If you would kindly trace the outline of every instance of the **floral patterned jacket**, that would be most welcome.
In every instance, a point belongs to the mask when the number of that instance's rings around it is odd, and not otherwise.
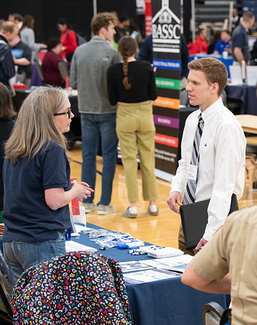
[[[13,304],[14,308],[13,321],[13,325],[30,324],[54,325],[65,324],[95,324],[130,325],[132,324],[126,288],[120,266],[116,261],[99,254],[92,254],[88,252],[75,252],[71,253],[62,254],[46,262],[33,266],[24,272],[17,282],[13,296]]]

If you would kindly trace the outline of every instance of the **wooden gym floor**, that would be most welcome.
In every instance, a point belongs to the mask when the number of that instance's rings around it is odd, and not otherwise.
[[[127,197],[127,193],[124,173],[122,165],[117,164],[115,176],[113,184],[113,191],[111,204],[115,206],[117,210],[115,213],[104,216],[97,215],[97,209],[86,215],[86,222],[112,230],[130,233],[134,237],[153,244],[165,247],[169,246],[177,248],[177,237],[180,221],[180,216],[170,210],[166,203],[170,190],[170,183],[157,178],[157,181],[160,197],[157,201],[157,205],[159,209],[159,217],[148,216],[146,212],[148,206],[148,202],[144,202],[141,195],[142,191],[141,172],[138,170],[138,185],[140,196],[140,200],[138,203],[138,217],[134,219],[123,218],[121,215],[122,211],[126,210],[129,205]],[[247,178],[243,197],[239,201],[239,208],[248,207],[257,204],[257,192],[252,191],[250,184],[252,179],[248,180],[249,176],[253,170],[253,165],[248,159],[245,164],[248,169]],[[74,161],[71,164],[71,178],[76,178],[79,182],[81,179],[81,165],[82,159],[81,148],[81,144],[76,143],[71,153]],[[95,203],[98,203],[101,193],[101,177],[97,172],[95,194]],[[97,156],[97,170],[102,171],[102,157]]]

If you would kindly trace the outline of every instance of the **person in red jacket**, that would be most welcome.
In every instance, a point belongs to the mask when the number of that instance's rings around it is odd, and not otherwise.
[[[58,21],[57,26],[58,29],[61,33],[60,39],[63,47],[62,50],[61,55],[69,62],[71,62],[72,56],[74,52],[77,47],[78,46],[77,41],[76,33],[72,30],[71,26],[64,18],[60,18]]]
[[[207,53],[208,49],[208,44],[206,40],[207,34],[207,30],[205,29],[199,28],[199,35],[196,39],[194,44],[196,48],[197,53]]]

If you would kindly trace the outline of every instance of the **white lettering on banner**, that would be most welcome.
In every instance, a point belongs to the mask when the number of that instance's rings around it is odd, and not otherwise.
[[[171,125],[171,121],[168,119],[162,118],[158,118],[158,122],[161,123],[162,123],[166,124]]]
[[[170,10],[169,5],[169,0],[162,0],[162,8],[157,12],[153,18],[152,23],[153,46],[153,50],[156,52],[179,53],[180,49],[179,42],[180,44],[180,19]],[[177,46],[173,45],[177,44]]]
[[[174,104],[174,102],[170,100],[164,100],[158,99],[158,96],[157,99],[155,101],[156,104],[170,105],[173,106]]]
[[[157,47],[153,47],[153,51],[156,52],[172,53],[179,53],[180,51],[179,49],[165,48]]]
[[[162,155],[156,154],[155,153],[155,157],[160,159],[163,160],[171,162],[175,162],[175,159],[174,158],[170,158]]]
[[[156,147],[155,149],[155,153],[158,154],[156,153],[160,154],[173,157],[174,158],[176,158],[176,154],[175,154],[171,152],[166,151],[157,149]]]
[[[175,83],[174,85],[174,82],[170,81],[158,80],[157,78],[156,83],[158,86],[163,86],[174,87]]]
[[[179,43],[180,33],[180,25],[177,25],[173,26],[172,24],[170,25],[165,24],[161,25],[160,24],[158,25],[155,24],[152,26],[153,30],[153,41],[155,42],[159,42],[161,38],[166,40],[169,39],[173,39],[174,41],[174,43]]]
[[[159,149],[155,148],[155,157],[163,160],[171,162],[175,162],[176,156],[176,154],[162,150],[157,150]]]
[[[171,62],[165,61],[158,61],[154,59],[154,63],[153,61],[154,66],[159,67],[175,68],[179,68],[178,69],[180,68],[180,63]]]
[[[169,144],[174,145],[176,144],[176,141],[172,139],[170,139],[160,136],[155,135],[155,140],[162,141],[160,142],[165,142]]]

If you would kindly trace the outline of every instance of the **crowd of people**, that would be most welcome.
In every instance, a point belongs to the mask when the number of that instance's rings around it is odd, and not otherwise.
[[[252,59],[254,59],[249,50],[248,36],[249,30],[254,24],[255,20],[255,17],[253,13],[249,11],[244,12],[241,18],[237,15],[236,9],[234,9],[233,14],[234,19],[232,26],[232,32],[226,29],[223,29],[219,31],[215,31],[209,45],[207,39],[207,29],[200,26],[198,30],[198,36],[194,43],[190,43],[188,46],[189,50],[189,54],[208,53],[208,54],[221,55],[225,52],[227,53],[224,57],[230,55],[233,57],[234,61],[240,63],[244,60],[248,65]]]
[[[16,41],[12,42],[12,40],[6,39],[12,50],[17,50],[12,52],[13,62],[18,68],[18,74],[16,77],[16,81],[25,83],[27,89],[31,87],[32,65],[36,63],[42,64],[44,83],[49,85],[65,87],[65,82],[61,77],[58,67],[58,62],[61,61],[69,69],[74,51],[75,51],[78,46],[86,42],[86,38],[74,31],[72,26],[64,17],[57,20],[57,28],[60,32],[60,36],[59,40],[61,45],[61,49],[59,52],[59,46],[53,46],[56,42],[56,36],[50,39],[45,43],[36,43],[35,40],[34,26],[35,20],[32,15],[22,15],[18,13],[13,13],[8,15],[8,22],[12,22],[14,25],[9,24],[7,28],[12,34],[12,29],[18,30],[19,37]],[[115,24],[115,34],[112,40],[109,41],[112,46],[117,49],[119,39],[125,35],[132,35],[140,45],[143,41],[140,30],[131,17],[125,16],[118,17],[117,13],[113,12]],[[0,21],[0,30],[3,25],[3,33],[5,33],[6,27],[6,21],[2,18]],[[47,53],[51,50],[51,54],[44,58],[46,49]],[[42,49],[42,62],[39,54]],[[10,79],[9,74],[7,79]]]
[[[116,208],[111,204],[113,181],[115,173],[117,144],[119,140],[128,194],[129,207],[121,213],[124,218],[136,218],[139,198],[137,184],[138,154],[142,176],[143,199],[150,202],[146,211],[151,217],[160,214],[156,202],[159,196],[155,175],[154,137],[155,131],[151,101],[158,97],[153,66],[152,35],[148,36],[138,51],[138,46],[143,41],[140,32],[129,17],[121,17],[118,24],[114,13],[102,12],[93,17],[91,23],[92,39],[79,46],[76,33],[65,19],[58,19],[57,28],[61,33],[60,38],[51,38],[46,45],[35,43],[33,15],[10,15],[9,20],[2,23],[0,34],[0,53],[4,53],[0,68],[0,133],[1,139],[0,207],[4,224],[3,247],[5,259],[16,279],[30,266],[49,260],[65,251],[65,232],[70,227],[69,202],[76,197],[81,201],[87,214],[97,209],[97,215],[107,215],[115,212]],[[232,194],[236,195],[238,200],[242,196],[244,185],[246,140],[242,129],[235,117],[224,105],[220,96],[226,85],[228,75],[225,65],[220,61],[212,57],[189,61],[188,45],[181,34],[181,89],[186,89],[191,106],[200,106],[186,120],[181,147],[181,158],[167,202],[172,211],[179,213],[179,207],[209,198],[208,221],[203,235],[196,247],[190,251],[186,249],[182,224],[178,236],[179,248],[186,253],[193,255],[197,254],[183,276],[182,281],[198,289],[213,292],[232,293],[232,303],[238,306],[239,293],[235,293],[241,266],[232,244],[244,253],[235,238],[240,229],[242,246],[254,222],[254,210],[238,212],[228,217]],[[59,61],[65,61],[70,70],[69,87],[78,90],[78,107],[80,114],[82,138],[82,159],[81,182],[70,182],[70,156],[63,133],[68,132],[73,115],[67,94],[61,87],[63,83],[58,70]],[[213,44],[213,54],[221,54],[225,51],[233,55],[234,64],[250,63],[247,30],[254,24],[255,18],[252,12],[245,12],[231,34],[228,30],[222,30],[218,41]],[[31,65],[38,60],[38,51],[43,48],[48,48],[42,63],[46,83],[59,87],[43,86],[33,91],[24,101],[14,123],[9,80],[15,73],[14,65],[18,65],[18,73],[26,75],[25,81],[29,88],[32,70]],[[95,202],[96,158],[100,139],[103,162],[101,195],[99,202]],[[209,45],[206,40],[206,29],[199,29],[199,35],[194,45],[196,53],[207,53]],[[207,272],[205,265],[208,258],[207,266],[213,265],[212,272]],[[228,273],[234,266],[237,262],[236,270],[228,277]],[[241,315],[238,310],[233,316],[235,320]],[[13,54],[12,50],[21,50],[20,54]],[[248,310],[248,302],[244,307],[237,308]],[[240,228],[240,220],[244,223],[244,229]],[[249,252],[253,252],[248,242]],[[230,231],[236,235],[230,237]]]
[[[34,24],[35,20],[32,15],[26,15],[23,17],[17,13],[9,14],[8,20],[14,23],[18,28],[20,40],[17,38],[14,42],[7,40],[12,49],[21,50],[14,52],[13,61],[19,67],[18,75],[23,74],[23,79],[28,89],[30,87],[32,71],[32,64],[40,61],[39,56],[39,51],[43,49],[52,52],[51,55],[47,55],[46,62],[42,59],[42,65],[45,84],[65,86],[65,82],[61,77],[58,67],[58,62],[61,61],[70,69],[71,61],[74,53],[77,47],[87,41],[79,34],[74,31],[71,24],[64,18],[60,18],[57,22],[57,28],[60,32],[61,52],[59,45],[55,48],[51,47],[56,41],[56,36],[48,40],[46,44],[35,42]],[[244,61],[248,64],[257,57],[256,52],[256,45],[250,54],[248,43],[248,31],[253,25],[255,21],[254,13],[247,11],[240,18],[235,8],[233,12],[232,32],[227,29],[215,31],[209,43],[207,40],[207,29],[203,26],[199,26],[198,31],[198,36],[194,43],[186,44],[185,38],[181,36],[181,51],[185,68],[182,69],[185,71],[184,78],[189,73],[186,66],[189,61],[188,53],[191,55],[201,53],[228,56],[232,56],[234,60],[234,64],[240,63]],[[111,46],[117,49],[119,40],[122,36],[131,35],[137,42],[139,50],[136,54],[136,58],[142,60],[146,60],[152,63],[152,35],[148,36],[143,40],[140,30],[131,17],[127,16],[118,16],[116,12],[112,12],[114,17],[115,33],[113,37],[109,42]],[[6,21],[3,25],[3,31],[6,25]],[[52,73],[54,77],[49,77]],[[184,89],[187,84],[183,84]],[[13,28],[9,26],[10,31]],[[48,45],[50,42],[50,49]]]

